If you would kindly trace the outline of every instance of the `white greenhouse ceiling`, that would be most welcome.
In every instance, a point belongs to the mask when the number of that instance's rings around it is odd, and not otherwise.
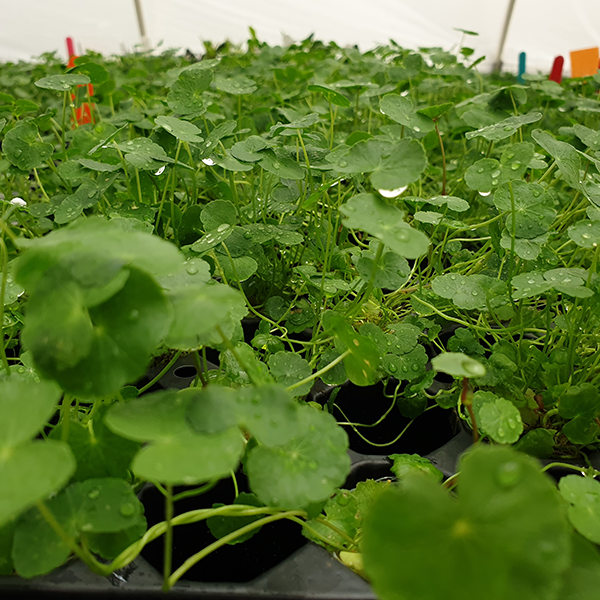
[[[565,56],[565,75],[570,71],[569,51],[600,45],[600,2],[596,0],[572,0],[568,3],[558,0],[383,0],[236,0],[104,0],[22,0],[18,2],[4,2],[0,19],[0,61],[28,60],[45,52],[55,51],[66,58],[65,37],[72,36],[79,54],[89,49],[107,54],[120,53],[142,47],[179,48],[202,54],[204,39],[218,44],[228,39],[235,43],[242,43],[249,37],[248,28],[253,27],[259,39],[273,45],[304,39],[311,34],[325,42],[334,41],[341,46],[357,44],[363,51],[392,39],[403,47],[413,48],[438,46],[449,50],[461,43],[475,49],[474,57],[487,56],[482,68],[489,71],[497,59],[508,14],[511,18],[506,34],[502,55],[503,69],[516,72],[519,52],[527,54],[527,73],[548,72],[556,55]],[[457,28],[478,32],[478,37],[466,36],[464,40]],[[138,13],[142,16],[146,37],[142,40]]]

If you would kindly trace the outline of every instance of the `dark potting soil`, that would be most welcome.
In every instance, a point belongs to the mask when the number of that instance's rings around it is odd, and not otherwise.
[[[307,543],[307,539],[302,535],[300,525],[286,520],[282,520],[264,526],[250,539],[240,544],[223,546],[197,563],[182,577],[182,581],[242,583],[250,581],[277,565]],[[215,541],[205,521],[173,527],[173,572],[187,559]],[[221,480],[215,488],[200,496],[183,499],[175,503],[175,515],[202,508],[211,508],[214,503],[230,504],[235,498],[232,479]],[[164,496],[153,486],[144,489],[140,497],[144,505],[149,528],[164,520]],[[163,572],[164,535],[145,546],[142,555],[159,573]],[[247,481],[243,474],[235,474],[241,491],[248,491]],[[175,494],[193,488],[185,487],[178,487],[173,489]]]
[[[429,454],[449,441],[458,431],[457,418],[453,411],[442,409],[436,406],[418,416],[399,439],[392,444],[383,446],[375,446],[364,440],[361,436],[376,444],[386,444],[393,441],[411,420],[403,416],[395,405],[382,422],[372,427],[358,427],[358,434],[351,426],[343,426],[349,437],[351,450],[361,454],[374,455],[387,455],[395,453],[415,453],[421,455]],[[360,387],[348,382],[341,387],[335,399],[334,415],[340,423],[348,422],[363,424],[374,424],[389,409],[392,400],[383,396],[384,386],[381,382],[372,386]],[[388,387],[388,391],[394,388]]]

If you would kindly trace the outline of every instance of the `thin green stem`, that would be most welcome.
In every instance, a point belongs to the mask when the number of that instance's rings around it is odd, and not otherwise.
[[[149,389],[161,379],[169,370],[182,354],[182,350],[176,351],[176,353],[166,366],[149,382],[138,390],[140,395]]]

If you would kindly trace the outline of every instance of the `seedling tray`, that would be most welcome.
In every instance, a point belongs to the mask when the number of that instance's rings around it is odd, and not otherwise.
[[[272,541],[266,541],[261,548],[259,534],[244,544],[222,548],[212,555],[212,559],[225,560],[226,564],[197,576],[190,570],[188,577],[177,582],[166,597],[177,598],[260,600],[375,600],[376,596],[367,582],[345,566],[323,548],[307,540],[301,535],[299,525],[293,530],[284,532],[287,554],[283,559],[248,581],[228,582],[192,581],[192,577],[199,579],[209,577],[219,578],[217,571],[229,570],[235,580],[237,567],[247,561],[255,561],[264,551],[267,564],[280,549],[274,548]],[[0,594],[3,599],[26,597],[49,598],[81,597],[98,598],[121,596],[129,598],[164,598],[161,572],[150,563],[156,564],[162,549],[151,548],[152,544],[163,545],[161,539],[153,541],[131,564],[107,577],[96,575],[78,560],[73,560],[48,575],[26,580],[14,576],[0,578]],[[352,466],[344,488],[354,488],[359,481],[392,477],[391,462],[385,455],[364,454],[349,450]],[[459,456],[471,443],[471,436],[461,429],[449,442],[426,456],[447,476],[454,474]],[[191,356],[179,359],[157,384],[157,388],[187,388],[197,374]],[[141,492],[149,523],[156,508],[151,501],[152,492],[148,486]],[[197,533],[190,534],[184,530],[192,526],[186,525],[176,529],[180,535],[189,536],[196,542]],[[160,368],[156,367],[148,372],[149,381],[159,372]],[[233,547],[238,553],[222,558]],[[285,522],[271,525],[287,525]]]

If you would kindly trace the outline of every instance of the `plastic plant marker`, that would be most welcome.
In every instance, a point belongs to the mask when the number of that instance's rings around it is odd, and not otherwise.
[[[551,71],[549,76],[549,80],[553,81],[561,85],[562,80],[562,76],[564,63],[564,56],[558,56],[554,59]]]
[[[586,49],[571,51],[570,53],[571,69],[571,77],[575,78],[591,76],[597,73],[600,55],[598,46]]]
[[[519,55],[518,68],[518,72],[517,81],[521,84],[525,83],[524,82],[523,76],[526,72],[526,53],[522,51]]]

